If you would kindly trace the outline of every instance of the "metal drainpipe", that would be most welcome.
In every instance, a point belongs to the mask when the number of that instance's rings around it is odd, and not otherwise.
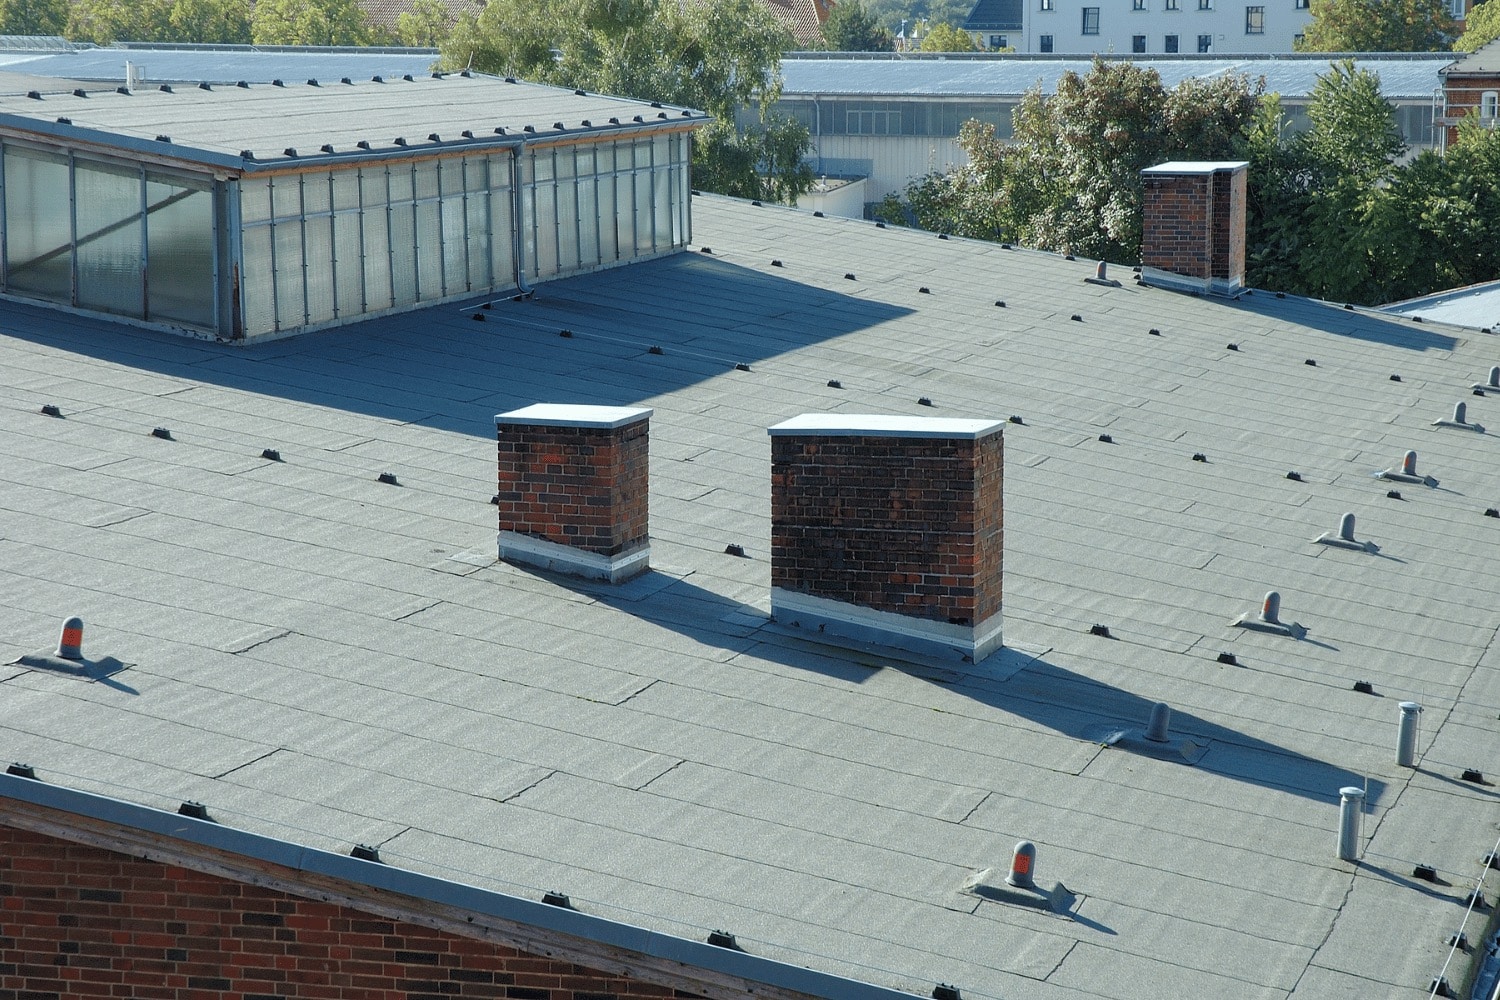
[[[522,215],[523,201],[521,187],[521,158],[527,143],[523,138],[518,145],[512,147],[511,182],[513,194],[513,243],[516,283],[518,291],[528,298],[534,296],[534,290],[527,284],[525,279],[524,238],[522,227]]]

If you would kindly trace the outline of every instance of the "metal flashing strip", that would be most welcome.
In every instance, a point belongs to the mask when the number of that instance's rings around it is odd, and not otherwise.
[[[972,627],[913,617],[800,593],[773,586],[771,590],[771,615],[776,622],[821,642],[858,649],[874,649],[889,653],[894,649],[944,659],[978,663],[1003,646],[1003,619],[1000,612]]]
[[[615,556],[608,556],[508,530],[498,531],[498,559],[568,575],[617,583],[625,581],[649,569],[650,549],[649,544]]]
[[[149,835],[178,843],[172,863],[192,864],[183,857],[200,853],[209,870],[219,872],[236,859],[278,866],[294,874],[317,877],[326,889],[330,878],[347,886],[352,895],[378,896],[383,913],[401,909],[402,896],[411,902],[414,917],[432,914],[422,903],[455,909],[476,918],[470,927],[477,937],[486,920],[513,925],[527,937],[542,930],[597,947],[601,957],[619,948],[675,969],[681,980],[693,980],[692,968],[744,983],[743,992],[762,996],[817,998],[824,1000],[913,1000],[913,994],[837,976],[544,903],[308,847],[100,795],[9,774],[0,774],[0,822],[57,836],[56,823],[38,810],[51,810],[91,822],[79,826],[82,842],[100,845],[100,824],[119,830],[122,849],[140,854],[141,844],[129,835]],[[628,956],[615,954],[613,961],[633,965]],[[717,995],[730,995],[721,985]]]

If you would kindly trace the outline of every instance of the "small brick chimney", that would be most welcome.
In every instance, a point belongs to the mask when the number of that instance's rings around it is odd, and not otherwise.
[[[583,405],[537,404],[496,416],[498,447],[499,558],[577,576],[620,582],[647,570],[649,563],[648,431],[651,409]]]
[[[1175,289],[1226,295],[1235,294],[1243,287],[1246,257],[1245,242],[1248,162],[1242,161],[1167,162],[1142,171],[1143,190],[1142,279],[1150,284]]]
[[[977,662],[1002,646],[1003,426],[1002,421],[809,413],[769,428],[772,441],[772,618],[838,645],[890,647],[926,655]]]

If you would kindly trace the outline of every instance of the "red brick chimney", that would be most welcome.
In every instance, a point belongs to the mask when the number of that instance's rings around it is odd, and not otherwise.
[[[814,634],[819,640],[858,648],[873,645],[952,659],[979,661],[1002,646],[1003,421],[836,414],[808,414],[769,428],[772,441],[772,616],[776,621]]]
[[[1243,287],[1246,255],[1245,249],[1247,162],[1241,161],[1167,162],[1142,170],[1143,191],[1142,278],[1149,284],[1176,289],[1226,295],[1235,294]]]
[[[651,409],[583,405],[537,404],[496,416],[498,447],[499,558],[577,576],[620,582],[645,571],[649,565],[648,482],[648,431]]]

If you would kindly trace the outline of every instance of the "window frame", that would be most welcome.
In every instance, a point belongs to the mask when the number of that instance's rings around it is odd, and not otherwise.
[[[1081,7],[1081,34],[1097,36],[1100,32],[1100,6]]]
[[[1039,52],[1049,54],[1054,52],[1054,36],[1051,34],[1041,34],[1038,39],[1039,43]]]
[[[1212,53],[1213,34],[1198,34],[1198,52],[1202,54]]]
[[[1245,19],[1245,35],[1265,35],[1265,5],[1247,5]]]
[[[1143,34],[1132,35],[1132,54],[1144,54],[1147,50],[1147,36]]]
[[[1164,36],[1164,44],[1163,51],[1167,54],[1180,54],[1180,36],[1176,34],[1168,34]]]

